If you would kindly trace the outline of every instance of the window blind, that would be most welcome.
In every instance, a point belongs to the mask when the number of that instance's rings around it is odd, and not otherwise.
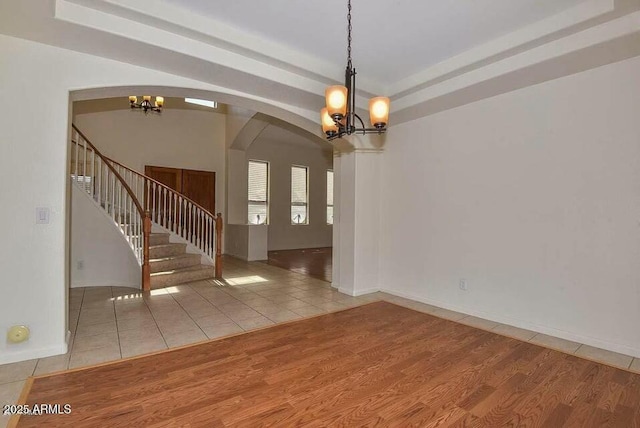
[[[249,161],[248,170],[248,220],[250,224],[263,224],[267,223],[268,209],[268,163],[260,161]]]
[[[333,225],[333,204],[334,206],[333,197],[333,187],[334,189],[333,170],[327,170],[327,224]]]
[[[308,224],[308,168],[301,166],[292,166],[291,171],[291,216],[293,224]]]

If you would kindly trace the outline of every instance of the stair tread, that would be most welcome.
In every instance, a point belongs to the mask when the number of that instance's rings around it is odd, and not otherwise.
[[[189,272],[205,270],[210,270],[214,271],[216,267],[208,265],[197,265],[189,267],[173,269],[174,270],[152,273],[151,277],[164,275],[177,274],[185,272]]]
[[[149,247],[150,249],[157,248],[169,247],[176,246],[185,246],[186,248],[186,244],[182,243],[163,243],[165,244],[150,245]]]
[[[202,256],[199,254],[189,253],[186,253],[177,255],[173,256],[170,256],[152,259],[149,259],[150,263],[157,262],[172,260],[184,258],[195,258],[195,257],[199,258]]]

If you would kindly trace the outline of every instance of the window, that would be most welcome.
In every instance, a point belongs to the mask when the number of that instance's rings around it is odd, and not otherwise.
[[[291,214],[292,224],[308,224],[308,168],[301,166],[292,166],[291,171]]]
[[[326,178],[327,186],[327,210],[326,219],[328,225],[333,225],[333,188],[334,184],[333,179],[333,170],[327,170],[327,180]]]
[[[208,100],[197,99],[191,98],[186,98],[183,100],[187,103],[189,103],[199,105],[215,109],[217,108],[217,102]]]
[[[268,224],[268,185],[269,163],[262,161],[249,161],[248,170],[248,222],[251,224]]]
[[[71,179],[76,182],[78,186],[90,194],[92,193],[92,176],[78,175],[71,174]],[[82,168],[82,164],[78,167]],[[78,171],[81,172],[83,171]]]

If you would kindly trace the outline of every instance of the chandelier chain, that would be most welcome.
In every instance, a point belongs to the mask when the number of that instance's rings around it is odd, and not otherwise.
[[[351,0],[348,0],[348,12],[347,16],[348,24],[348,46],[347,50],[348,56],[347,60],[348,66],[350,69],[352,65],[351,50],[352,32],[351,15],[351,11],[352,7],[351,4]]]
[[[375,133],[382,134],[386,132],[387,128],[390,101],[388,97],[376,97],[369,100],[371,127],[366,127],[363,120],[356,112],[355,104],[356,98],[356,72],[352,65],[352,0],[347,0],[347,66],[345,70],[345,85],[335,85],[328,87],[325,91],[326,107],[321,110],[322,129],[329,141],[348,135],[363,133],[362,135]]]

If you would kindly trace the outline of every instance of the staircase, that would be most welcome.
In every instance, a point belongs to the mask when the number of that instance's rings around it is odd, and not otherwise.
[[[201,254],[186,253],[186,244],[170,242],[171,233],[151,233],[149,251],[150,257],[151,287],[153,289],[166,287],[188,282],[206,279],[215,278],[215,268],[210,265],[205,265],[201,264]]]
[[[102,155],[74,125],[72,135],[71,177],[73,184],[82,189],[111,219],[131,248],[141,267],[142,289],[146,291],[198,280],[222,277],[221,243],[222,231],[222,221],[221,214],[214,215],[183,195],[154,180]],[[163,232],[152,234],[152,228]]]

